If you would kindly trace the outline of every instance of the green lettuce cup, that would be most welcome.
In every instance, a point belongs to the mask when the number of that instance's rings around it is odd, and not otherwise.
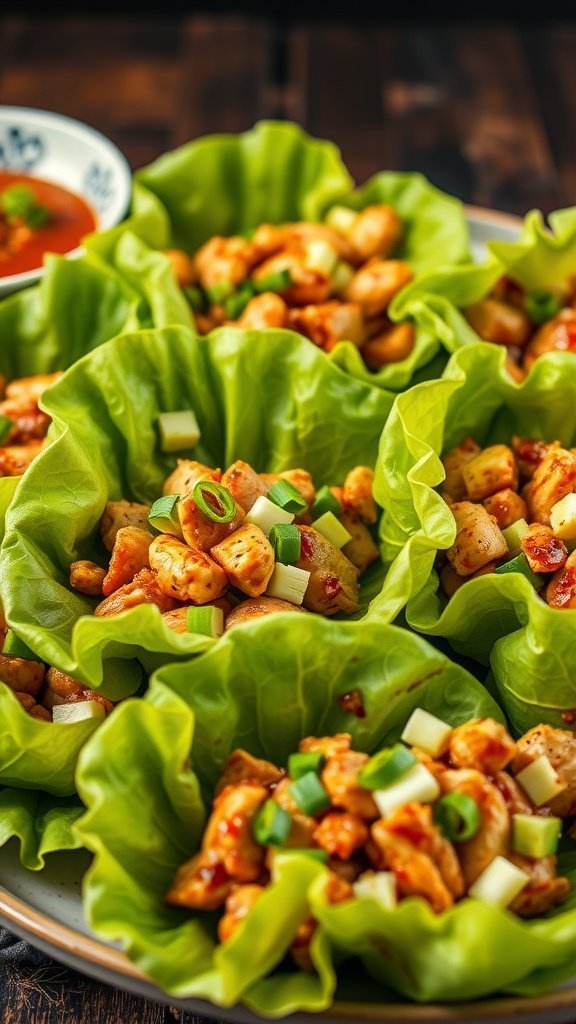
[[[199,653],[219,644],[205,634],[179,634],[167,627],[156,606],[141,606],[111,617],[93,617],[96,601],[70,589],[69,565],[80,557],[103,563],[105,554],[99,535],[99,523],[107,500],[122,498],[151,502],[161,493],[163,482],[176,464],[176,456],[161,453],[158,436],[158,414],[193,407],[202,434],[192,456],[207,464],[224,468],[240,457],[262,472],[301,466],[310,470],[317,484],[339,482],[354,465],[375,465],[381,431],[391,404],[387,394],[350,379],[303,339],[288,331],[262,333],[223,329],[202,340],[183,327],[126,335],[98,349],[71,368],[46,396],[45,408],[52,418],[51,445],[37,457],[22,481],[7,516],[7,530],[0,558],[1,585],[8,623],[37,656],[117,700],[136,690],[138,661],[148,670],[168,659]],[[359,617],[379,619],[384,566],[379,560],[362,576]],[[285,647],[299,648],[300,623],[291,623],[293,616],[281,615]],[[316,657],[316,642],[311,632],[309,656]],[[255,646],[259,648],[259,632],[255,626]]]
[[[490,661],[501,700],[514,729],[520,732],[543,720],[564,728],[576,704],[576,658],[573,640],[576,621],[574,611],[551,608],[538,595],[526,578],[517,573],[485,575],[465,582],[449,600],[441,592],[434,564],[437,553],[453,545],[456,533],[454,517],[438,491],[445,475],[440,455],[470,436],[479,444],[508,443],[513,434],[559,441],[570,448],[576,440],[576,362],[570,355],[557,353],[537,362],[529,377],[520,385],[512,381],[504,368],[505,353],[500,347],[481,344],[462,349],[451,358],[442,380],[424,383],[398,397],[383,434],[376,479],[386,511],[381,527],[385,560],[390,567],[385,586],[390,613],[405,607],[409,626],[428,635],[447,638],[454,650],[487,665]]]
[[[282,764],[304,736],[350,731],[355,749],[371,751],[398,738],[411,711],[418,705],[456,724],[477,716],[492,715],[501,720],[501,712],[486,690],[466,672],[409,630],[364,621],[347,623],[334,636],[329,621],[321,621],[315,660],[291,650],[289,675],[279,670],[278,638],[272,618],[264,623],[267,643],[257,653],[250,634],[255,625],[225,634],[221,652],[214,648],[191,661],[176,662],[159,669],[144,700],[126,702],[100,729],[81,754],[76,781],[87,809],[76,830],[95,858],[84,884],[85,909],[91,927],[105,939],[120,941],[132,959],[167,991],[177,997],[198,996],[228,1007],[240,1000],[262,1015],[276,1017],[298,1010],[320,1010],[330,1006],[335,988],[337,966],[351,951],[334,939],[332,924],[318,929],[311,949],[314,971],[310,973],[287,967],[284,958],[300,923],[313,911],[327,912],[321,892],[325,869],[320,863],[294,852],[279,856],[274,881],[229,943],[216,945],[214,916],[168,907],[163,899],[177,868],[197,850],[216,781],[227,755],[238,746]],[[444,998],[478,972],[478,960],[457,956],[454,981],[442,977],[431,994],[430,968],[422,985],[417,975],[394,986],[410,998]],[[525,975],[537,965],[565,965],[576,925],[569,916],[563,941],[531,944],[530,926],[526,930]],[[454,929],[436,932],[415,900],[412,911],[415,927],[410,940],[419,947],[421,938],[432,956],[453,955]],[[475,993],[492,989],[490,930],[475,934],[485,951]],[[397,948],[393,938],[382,955],[391,976],[396,956],[406,957],[407,943],[404,930]],[[365,717],[351,715],[342,699],[353,688],[359,692]],[[501,968],[498,978],[508,983],[519,979],[518,957],[508,955],[509,971]],[[369,918],[363,930],[361,912],[353,927],[363,933],[358,949],[375,939]],[[373,972],[380,981],[387,980],[384,967]],[[468,905],[467,928],[474,919],[474,908]],[[494,957],[503,955],[504,943],[494,950]],[[472,933],[466,951],[475,953]]]
[[[240,135],[217,135],[201,138],[165,155],[135,174],[132,213],[125,225],[89,239],[89,248],[133,283],[139,264],[133,257],[136,250],[143,259],[146,247],[153,250],[178,248],[192,254],[212,236],[245,233],[263,223],[322,219],[335,203],[358,211],[371,204],[391,204],[404,224],[404,236],[393,257],[407,261],[417,278],[440,265],[457,264],[469,258],[468,232],[461,203],[433,187],[422,175],[414,173],[381,172],[357,189],[334,144],[312,138],[295,124],[267,121]],[[378,387],[399,391],[408,386],[419,371],[433,375],[439,371],[435,363],[426,370],[439,348],[438,341],[424,324],[416,324],[416,342],[410,355],[396,363],[391,363],[374,373],[368,370],[355,345],[350,342],[338,343],[329,357],[353,376]],[[193,325],[193,314],[183,299],[170,304],[168,320],[161,301],[151,311],[154,326]],[[403,322],[405,317],[398,318],[392,306],[392,321]]]
[[[78,800],[56,798],[44,793],[5,788],[0,790],[0,847],[15,838],[18,844],[20,860],[24,867],[32,871],[39,871],[44,868],[46,856],[54,852],[80,849],[82,844],[75,830],[76,823],[84,811]]]

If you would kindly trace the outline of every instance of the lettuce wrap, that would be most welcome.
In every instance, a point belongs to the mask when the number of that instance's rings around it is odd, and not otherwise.
[[[132,959],[173,996],[203,996],[225,1007],[240,999],[261,1015],[280,1016],[299,1009],[319,1010],[331,1005],[337,964],[353,952],[323,899],[324,866],[299,853],[285,853],[278,858],[275,880],[229,943],[215,947],[215,916],[169,908],[162,900],[177,867],[197,849],[216,780],[227,754],[238,745],[281,764],[303,736],[345,731],[352,733],[354,748],[371,751],[398,738],[411,711],[419,705],[455,724],[482,715],[502,716],[488,692],[464,670],[408,630],[367,622],[342,624],[336,635],[328,620],[318,623],[316,657],[306,656],[308,637],[282,657],[276,619],[242,626],[224,636],[221,645],[188,662],[173,663],[158,670],[144,700],[126,702],[107,721],[82,751],[77,777],[80,794],[89,809],[78,825],[79,835],[96,856],[84,883],[85,907],[90,925],[105,939],[120,940]],[[487,912],[480,929],[474,928],[478,908],[469,902],[439,920],[414,899],[381,922],[372,920],[364,904],[349,909],[358,952],[373,975],[413,999],[461,998],[524,982],[540,969],[542,988],[551,969],[568,970],[576,931],[576,914],[565,914],[562,934],[556,938],[551,921],[528,926],[501,912]],[[323,922],[311,946],[316,973],[307,974],[287,966],[283,958],[310,906]],[[360,692],[366,717],[346,713],[338,700],[353,687]],[[408,966],[416,948],[428,956],[427,969],[414,973]],[[435,972],[434,963],[445,964],[450,958],[452,969]],[[256,648],[255,633],[265,641]],[[390,941],[378,942],[380,930]],[[467,934],[461,951],[456,942]],[[381,950],[376,964],[374,948]]]
[[[408,625],[426,634],[448,639],[453,649],[492,667],[498,693],[514,730],[521,732],[542,721],[566,728],[565,715],[576,707],[576,650],[573,642],[576,612],[549,607],[521,574],[488,575],[467,581],[448,601],[440,591],[434,564],[437,551],[450,547],[456,535],[454,517],[436,489],[445,477],[440,455],[471,435],[480,445],[509,441],[513,433],[551,440],[558,439],[569,448],[576,443],[576,362],[570,354],[557,353],[540,360],[522,386],[511,381],[504,368],[505,352],[501,347],[481,344],[465,347],[452,357],[441,380],[421,384],[397,398],[383,435],[376,482],[386,511],[381,528],[385,561],[391,564],[385,587],[390,614],[405,606]]]
[[[84,810],[78,800],[55,798],[41,792],[27,792],[7,788],[0,790],[0,847],[13,838],[17,838],[21,863],[29,870],[40,871],[45,865],[45,858],[50,853],[65,850],[77,850],[82,846],[81,841],[75,830],[75,825]]]
[[[146,246],[158,250],[174,247],[193,253],[210,237],[245,232],[264,222],[275,223],[292,220],[320,221],[335,202],[359,210],[370,204],[389,204],[397,211],[405,227],[405,236],[394,256],[407,261],[417,277],[439,265],[458,264],[469,257],[468,232],[461,203],[433,187],[420,173],[385,172],[377,174],[357,190],[338,150],[332,143],[311,138],[295,124],[267,121],[240,135],[218,135],[201,138],[159,158],[135,174],[132,212],[126,224],[90,239],[89,246],[133,284],[140,263],[133,258],[136,250],[143,260]],[[438,342],[424,325],[418,325],[416,345],[409,357],[373,373],[367,369],[355,345],[349,342],[339,343],[329,356],[352,376],[379,387],[397,391],[408,386],[416,372],[426,367],[438,350]],[[179,303],[173,298],[167,309],[160,297],[151,312],[154,326],[193,323],[193,315],[181,294]]]

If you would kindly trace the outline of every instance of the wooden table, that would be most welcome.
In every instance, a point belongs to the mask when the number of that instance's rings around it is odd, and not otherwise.
[[[214,131],[240,131],[264,117],[294,118],[313,133],[333,138],[340,146],[353,175],[360,181],[379,169],[394,168],[423,171],[436,184],[469,202],[522,214],[535,205],[546,211],[576,202],[576,25],[532,25],[521,31],[510,25],[387,25],[376,22],[312,24],[227,15],[160,18],[54,18],[46,20],[0,15],[0,103],[46,107],[87,121],[115,140],[135,168],[195,136]],[[172,1024],[191,1024],[193,1017],[112,990],[52,964],[33,973],[7,972],[0,979],[0,1006],[3,1024]]]

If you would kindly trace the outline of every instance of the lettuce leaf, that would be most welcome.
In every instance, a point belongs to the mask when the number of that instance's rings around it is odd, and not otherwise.
[[[396,256],[407,261],[418,276],[441,265],[456,263],[469,258],[468,231],[460,202],[436,189],[419,173],[379,172],[357,190],[334,144],[311,138],[295,124],[265,121],[244,134],[208,136],[183,146],[136,173],[132,214],[124,228],[93,236],[88,245],[132,283],[134,262],[125,251],[137,236],[154,249],[177,247],[192,253],[211,236],[246,232],[263,222],[276,223],[291,220],[321,220],[335,201],[358,210],[370,204],[391,204],[403,220],[405,234]],[[356,347],[349,342],[338,344],[329,357],[353,376],[376,386],[397,391],[409,386],[416,372],[427,366],[439,348],[437,339],[423,326],[418,326],[416,346],[408,358],[372,374],[366,367]],[[164,308],[156,308],[149,294],[151,322],[154,326],[191,323],[193,317],[181,293],[179,302],[172,296],[171,319],[166,319]],[[170,275],[168,260],[162,257],[166,272]]]
[[[539,361],[522,386],[511,381],[504,370],[505,351],[499,347],[479,344],[460,350],[450,360],[443,379],[419,385],[397,399],[383,434],[377,470],[379,492],[386,511],[381,526],[384,555],[391,567],[384,587],[391,616],[405,606],[409,626],[432,636],[446,637],[457,652],[491,665],[504,708],[514,728],[520,732],[544,720],[565,728],[564,714],[576,708],[576,655],[573,642],[576,612],[549,608],[522,575],[489,575],[466,582],[449,601],[440,593],[434,563],[436,552],[452,545],[456,531],[452,515],[435,488],[445,479],[440,454],[470,435],[481,445],[509,441],[513,433],[560,441],[569,447],[576,442],[576,363],[570,355],[558,353]]]
[[[221,765],[230,750],[239,745],[282,763],[303,735],[348,730],[355,745],[368,750],[398,738],[407,716],[417,704],[457,724],[477,715],[501,715],[499,708],[478,682],[416,635],[396,627],[365,622],[344,624],[336,633],[324,619],[314,656],[303,654],[308,648],[307,635],[282,658],[278,628],[268,619],[258,649],[254,642],[255,624],[239,627],[226,636],[218,657],[216,647],[191,661],[165,666],[156,673],[145,699],[128,701],[115,711],[82,751],[77,775],[79,791],[88,809],[78,826],[79,835],[96,856],[84,885],[86,914],[91,925],[104,939],[120,940],[134,961],[174,996],[203,996],[223,1006],[231,1005],[240,998],[262,1015],[279,1016],[300,1009],[319,1010],[330,1004],[334,987],[334,960],[327,932],[319,928],[312,951],[317,972],[309,975],[288,967],[284,957],[299,924],[307,917],[315,885],[325,868],[300,854],[286,854],[278,858],[275,882],[228,945],[216,947],[214,915],[191,913],[165,906],[163,896],[177,867],[197,850],[205,817]],[[352,688],[360,689],[366,714],[362,719],[344,711],[337,699]]]
[[[45,857],[52,852],[66,850],[75,850],[81,847],[81,841],[75,830],[75,825],[84,810],[77,800],[56,799],[40,792],[7,789],[0,790],[0,847],[14,837],[18,839],[21,864],[29,870],[37,871],[45,867]]]

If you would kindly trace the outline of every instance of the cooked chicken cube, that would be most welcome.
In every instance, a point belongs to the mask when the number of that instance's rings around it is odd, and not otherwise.
[[[133,607],[146,604],[155,604],[162,613],[172,610],[178,602],[163,591],[160,587],[156,573],[148,569],[142,569],[131,582],[120,588],[100,603],[96,608],[94,614],[98,616],[105,616],[118,614]]]
[[[487,298],[465,309],[464,314],[471,326],[483,340],[507,346],[522,347],[527,341],[533,328],[529,319],[521,309],[493,298]]]
[[[34,697],[38,695],[43,683],[45,671],[44,664],[40,661],[31,660],[11,655],[0,654],[0,680],[8,685],[12,690],[28,694]]]
[[[195,266],[199,282],[203,288],[208,289],[222,283],[239,284],[246,279],[252,267],[258,258],[257,252],[252,242],[240,236],[234,236],[227,238],[219,236],[214,236],[205,243],[197,252],[195,258]]]
[[[239,625],[264,617],[281,612],[305,613],[303,609],[287,601],[275,598],[261,596],[240,602],[226,617],[225,627],[227,631]]]
[[[357,569],[361,576],[370,565],[379,558],[379,551],[368,529],[355,514],[344,511],[340,517],[341,523],[350,534],[352,539],[343,546],[342,552]]]
[[[231,493],[236,503],[245,513],[249,512],[259,496],[266,494],[268,489],[266,485],[257,473],[245,462],[237,459],[223,475],[221,482]]]
[[[392,207],[385,205],[370,205],[359,212],[347,235],[349,241],[360,256],[363,261],[374,257],[386,258],[390,256],[402,238],[403,231],[402,222]]]
[[[514,435],[512,438],[512,445],[520,475],[523,480],[531,480],[537,467],[552,448],[559,448],[560,444],[556,441],[549,443],[541,440]]]
[[[468,438],[445,454],[442,460],[446,475],[445,486],[454,502],[458,502],[466,498],[467,492],[462,473],[463,466],[477,456],[482,451],[472,438]]]
[[[228,585],[227,577],[218,564],[209,555],[198,548],[194,548],[169,535],[160,535],[153,540],[149,550],[150,567],[157,573],[157,584],[162,593],[177,601],[188,601],[198,605],[207,604],[219,598],[224,592]],[[166,607],[163,611],[171,610]]]
[[[436,776],[444,794],[455,792],[462,793],[474,800],[480,810],[481,820],[479,829],[470,840],[458,844],[459,858],[467,888],[475,881],[496,856],[507,856],[510,848],[511,822],[505,799],[497,787],[490,782],[482,772],[472,769],[449,769]]]
[[[530,882],[510,904],[509,909],[521,917],[530,918],[543,915],[551,908],[564,902],[570,893],[570,884],[567,878],[556,875],[556,857],[552,856],[536,859],[530,858],[513,853],[508,857],[512,862],[530,876]]]
[[[285,271],[290,272],[291,284],[282,291],[282,297],[289,306],[303,306],[325,302],[328,298],[330,293],[330,279],[327,273],[307,266],[306,261],[306,251],[304,245],[296,244],[293,248],[285,250],[270,257],[260,264],[253,273],[252,277],[257,284],[265,281],[269,276]]]
[[[567,550],[563,542],[555,536],[550,527],[533,522],[529,527],[521,542],[522,550],[533,573],[547,573],[556,571],[563,566],[567,558]]]
[[[127,527],[136,527],[149,533],[148,515],[150,511],[150,506],[142,504],[121,500],[107,502],[100,525],[101,538],[105,546],[110,553],[113,549],[117,534],[120,529]]]
[[[564,565],[561,569],[556,572],[548,584],[546,590],[546,601],[550,606],[558,608],[576,608],[576,550],[568,556]]]
[[[464,464],[462,468],[462,474],[468,497],[474,501],[480,501],[497,492],[507,488],[515,489],[518,484],[518,473],[513,452],[509,447],[503,444],[495,444],[484,449],[472,459]]]
[[[195,283],[196,277],[194,262],[192,258],[184,251],[177,249],[168,249],[163,253],[170,261],[174,275],[180,287],[185,288]]]
[[[242,527],[222,542],[211,549],[211,556],[222,568],[231,584],[252,597],[256,597],[264,593],[274,570],[275,561],[273,548],[263,531],[253,523]]]
[[[576,489],[576,455],[566,449],[558,447],[552,447],[537,466],[533,475],[532,482],[527,499],[528,508],[531,519],[546,525],[550,524],[550,512],[553,506],[562,498]]]
[[[314,832],[314,841],[331,855],[342,860],[349,860],[356,850],[360,849],[367,841],[369,834],[368,828],[363,820],[356,815],[346,812],[338,812],[332,811],[325,816]]]
[[[40,452],[44,444],[43,440],[31,441],[24,445],[16,445],[0,447],[0,476],[21,476]]]
[[[70,583],[71,587],[86,595],[93,596],[98,596],[102,594],[102,585],[107,574],[105,570],[93,562],[88,560],[80,560],[71,564],[70,569]]]
[[[236,749],[229,754],[223,766],[216,790],[216,795],[228,786],[246,782],[255,783],[265,787],[277,784],[285,777],[285,772],[269,761],[255,757],[242,749]]]
[[[388,326],[383,332],[371,337],[362,346],[362,356],[369,369],[376,371],[390,363],[396,363],[408,358],[415,346],[416,338],[414,327],[410,322]]]
[[[394,296],[413,279],[413,274],[408,265],[402,261],[374,258],[365,264],[357,271],[344,292],[344,298],[346,302],[358,304],[362,309],[366,317],[374,317],[386,311]]]
[[[139,527],[130,526],[119,529],[115,538],[108,570],[102,585],[102,592],[106,597],[133,579],[135,575],[143,569],[149,568],[149,548],[153,539],[152,534]]]
[[[467,578],[459,574],[448,561],[441,569],[439,575],[441,588],[445,596],[448,598],[452,597],[456,592],[461,587],[467,582]],[[492,563],[487,564],[492,566]]]
[[[576,351],[576,311],[572,309],[563,309],[557,317],[543,324],[531,339],[526,347],[524,354],[524,366],[527,371],[531,369],[537,359],[548,352],[559,351],[572,352]]]
[[[512,759],[516,751],[516,744],[504,726],[493,719],[488,718],[471,721],[455,728],[450,737],[449,752],[451,764],[459,768],[471,768],[492,775],[506,767]]]
[[[178,506],[178,512],[184,540],[193,547],[199,548],[203,551],[208,551],[238,529],[243,523],[245,519],[245,512],[237,505],[233,520],[227,523],[220,523],[212,520],[199,508],[191,494],[184,494],[181,499]]]
[[[239,926],[265,890],[263,886],[255,884],[246,884],[240,886],[236,886],[226,899],[225,912],[218,922],[218,937],[221,942],[228,941],[234,934]]]
[[[83,688],[83,683],[79,680],[63,672],[53,666],[48,669],[46,675],[45,686],[42,699],[46,707],[51,708],[56,704],[67,703],[72,695]]]
[[[457,534],[454,544],[446,553],[449,561],[460,576],[470,576],[492,561],[503,557],[508,554],[508,545],[495,521],[488,513],[484,507],[464,500],[450,507],[456,521]]]
[[[363,312],[358,304],[330,300],[324,303],[296,308],[288,311],[288,321],[291,328],[307,337],[319,347],[329,352],[339,341],[346,340],[360,347],[365,339],[365,329]]]
[[[357,751],[347,750],[329,755],[321,774],[321,778],[334,806],[349,812],[364,820],[371,821],[379,817],[379,812],[370,791],[362,786],[358,780],[358,776],[369,760],[368,755]]]
[[[220,469],[212,469],[197,461],[178,459],[176,468],[169,476],[163,484],[163,495],[176,494],[184,495],[192,492],[196,484],[201,481],[220,482],[222,474]]]
[[[51,374],[41,374],[15,379],[6,385],[5,394],[6,398],[13,399],[31,401],[37,402],[40,398],[45,390],[59,379],[62,375],[62,370]]]
[[[522,497],[510,488],[506,488],[495,493],[484,500],[483,504],[490,515],[494,517],[498,525],[502,531],[520,519],[526,519],[528,514],[526,504]]]
[[[377,519],[377,507],[373,495],[374,472],[371,468],[364,466],[356,466],[346,476],[343,487],[342,500],[344,509],[356,515],[366,524],[374,524]]]
[[[273,292],[265,292],[251,299],[247,304],[243,312],[237,321],[238,326],[247,329],[282,328],[288,326],[288,308],[281,296]]]
[[[202,851],[180,867],[165,898],[166,904],[194,909],[212,910],[222,906],[236,882],[227,872],[220,861],[210,856],[207,852]]]
[[[548,757],[561,782],[566,784],[566,788],[546,805],[554,815],[561,817],[571,817],[576,815],[576,735],[566,730],[558,729],[546,724],[542,724],[531,729],[517,741],[517,753],[512,764],[513,772],[517,774],[534,761],[543,755]]]
[[[33,718],[43,721],[51,721],[51,713],[44,707],[36,702],[35,698],[28,693],[15,691],[15,695],[25,711]]]
[[[298,527],[301,539],[301,551],[297,566],[311,573],[303,601],[305,608],[329,616],[341,612],[355,612],[358,608],[358,571],[345,555],[323,536],[310,527],[302,525]]]

